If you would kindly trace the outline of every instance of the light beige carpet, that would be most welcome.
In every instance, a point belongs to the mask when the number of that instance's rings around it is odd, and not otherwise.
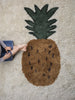
[[[23,21],[26,19],[30,19],[30,18],[24,10],[24,7],[29,7],[32,9],[34,9],[34,4],[38,5],[40,8],[44,5],[48,3],[49,4],[49,8],[55,7],[55,6],[59,7],[59,9],[55,15],[52,17],[58,19],[57,26],[56,33],[54,34],[50,37],[49,38],[53,39],[57,44],[60,51],[61,59],[61,69],[58,77],[56,81],[51,85],[43,87],[37,87],[28,82],[24,75],[22,71],[22,63],[21,65],[22,52],[19,52],[13,61],[10,62],[0,63],[0,100],[75,100],[75,60],[74,62],[75,56],[75,51],[74,47],[75,41],[74,29],[75,23],[74,25],[75,17],[75,11],[74,13],[75,7],[75,0],[0,0],[0,40],[13,40],[15,45],[18,44],[27,43],[31,40],[36,38],[35,37],[28,34],[28,30],[24,28],[27,24]]]

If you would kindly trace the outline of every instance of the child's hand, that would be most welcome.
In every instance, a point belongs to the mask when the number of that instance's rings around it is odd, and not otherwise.
[[[5,49],[7,53],[9,49],[10,51],[11,49],[11,47],[6,47]]]

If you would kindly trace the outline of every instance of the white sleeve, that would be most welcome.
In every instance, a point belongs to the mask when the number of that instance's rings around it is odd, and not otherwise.
[[[0,62],[3,62],[4,61],[3,56],[1,59],[0,57]]]
[[[4,48],[6,47],[6,44],[2,41],[0,41],[1,46]]]

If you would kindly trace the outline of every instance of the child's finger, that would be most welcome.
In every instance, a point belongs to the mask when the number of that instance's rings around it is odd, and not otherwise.
[[[8,49],[6,52],[8,53]]]
[[[9,47],[9,50],[11,50],[11,47]]]

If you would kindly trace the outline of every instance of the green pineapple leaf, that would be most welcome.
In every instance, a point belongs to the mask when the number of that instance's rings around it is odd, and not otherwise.
[[[39,39],[38,35],[33,32],[29,32],[29,34],[31,34],[36,37],[38,38],[36,39]]]
[[[55,25],[53,25],[49,27],[49,30],[52,30],[56,28],[58,26]]]
[[[35,19],[35,15],[34,11],[29,8],[25,7],[24,8],[26,11],[30,16],[34,21]]]
[[[48,4],[46,4],[41,10],[41,12],[45,12],[46,13],[48,9]]]
[[[26,27],[26,28],[33,31],[33,27],[27,26]]]
[[[40,13],[40,10],[37,5],[34,5],[35,9],[35,13],[38,14]]]
[[[52,16],[56,11],[58,8],[59,7],[55,7],[51,9],[47,12],[47,15],[48,19],[52,17]]]
[[[47,38],[51,35],[55,33],[57,31],[51,31],[47,33],[46,38]]]
[[[29,25],[33,26],[34,24],[35,23],[29,20],[25,20]]]
[[[28,20],[24,20],[31,26],[27,26],[25,27],[29,30],[30,30],[32,31],[28,33],[33,35],[38,39],[46,39],[51,35],[57,31],[51,31],[53,30],[58,26],[54,25],[53,24],[58,20],[54,19],[50,19],[56,11],[58,8],[59,7],[55,7],[49,10],[48,9],[48,4],[45,5],[40,9],[39,8],[36,4],[35,6],[34,4],[35,12],[29,8],[26,7],[24,8],[27,13],[28,15],[29,13],[29,15],[32,19],[33,21]]]
[[[57,20],[55,19],[51,19],[53,20],[49,20],[48,23],[50,25],[54,24]]]

